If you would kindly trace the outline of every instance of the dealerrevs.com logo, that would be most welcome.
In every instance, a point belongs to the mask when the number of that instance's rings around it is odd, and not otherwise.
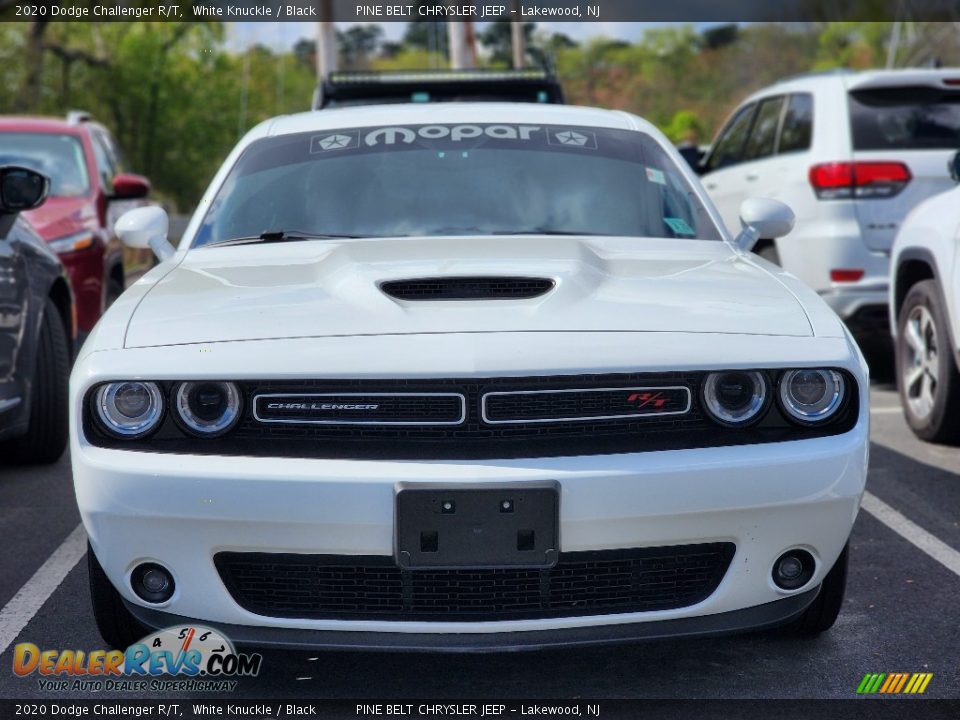
[[[253,677],[259,674],[262,661],[261,654],[238,653],[229,639],[215,629],[195,625],[170,627],[151,634],[124,650],[107,650],[41,649],[33,643],[19,643],[14,647],[13,672],[20,677],[38,676],[39,689],[47,691],[118,691],[122,692],[189,691],[229,692],[236,688],[238,677]]]

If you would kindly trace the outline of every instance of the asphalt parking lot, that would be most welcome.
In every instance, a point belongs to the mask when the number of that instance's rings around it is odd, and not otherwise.
[[[960,449],[920,444],[909,432],[901,416],[896,391],[886,384],[873,386],[871,467],[866,500],[853,532],[851,570],[844,610],[833,631],[815,640],[798,640],[777,632],[733,637],[645,642],[639,645],[530,653],[463,656],[409,654],[265,652],[260,677],[242,680],[232,697],[377,698],[772,698],[853,698],[865,673],[918,672],[934,673],[923,698],[960,698],[960,665],[957,661],[957,601],[960,591]],[[13,644],[28,641],[45,648],[92,650],[104,646],[92,621],[78,515],[74,500],[67,456],[44,470],[0,467],[0,533],[5,541],[0,566],[0,698],[44,698],[52,700],[89,695],[40,691],[36,677],[18,678],[11,672]]]

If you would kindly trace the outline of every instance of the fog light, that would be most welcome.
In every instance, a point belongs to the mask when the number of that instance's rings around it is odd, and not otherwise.
[[[799,577],[803,571],[803,566],[800,560],[793,556],[786,556],[780,563],[777,569],[780,577],[785,580],[792,581]],[[147,579],[145,577],[145,585]]]
[[[169,579],[161,570],[152,568],[145,572],[141,580],[143,586],[149,593],[159,593],[164,591],[169,585]],[[800,570],[798,565],[797,575]]]
[[[772,576],[775,584],[782,589],[791,590],[797,589],[807,584],[813,576],[815,568],[815,562],[811,554],[803,550],[791,550],[780,556],[773,565]]]
[[[131,586],[137,596],[150,603],[162,603],[169,599],[173,594],[175,587],[172,575],[163,567],[154,563],[144,563],[136,567],[131,575]]]

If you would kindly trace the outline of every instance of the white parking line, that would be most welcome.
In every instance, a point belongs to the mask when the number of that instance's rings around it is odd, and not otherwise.
[[[903,410],[899,407],[870,407],[870,414],[901,414]]]
[[[960,553],[919,526],[869,492],[865,492],[862,501],[862,508],[895,532],[929,556],[943,565],[960,577]]]
[[[86,551],[86,536],[83,526],[79,524],[5,606],[0,611],[0,655],[5,651],[63,581],[68,573],[76,566]]]

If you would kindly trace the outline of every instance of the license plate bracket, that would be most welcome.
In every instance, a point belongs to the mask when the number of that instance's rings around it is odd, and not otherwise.
[[[557,563],[559,548],[559,487],[556,482],[446,487],[405,483],[398,486],[395,497],[395,559],[399,566],[408,569],[507,568],[549,568]]]

